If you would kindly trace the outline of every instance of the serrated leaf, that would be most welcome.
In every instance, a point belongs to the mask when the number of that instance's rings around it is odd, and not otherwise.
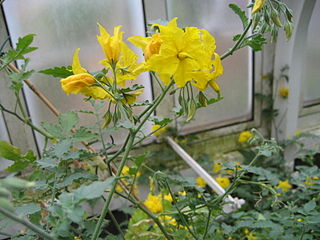
[[[70,66],[60,66],[62,67],[57,67],[41,70],[38,72],[40,73],[53,76],[53,77],[66,78],[69,76],[73,75],[73,73]]]
[[[57,158],[61,158],[63,154],[70,151],[70,147],[72,146],[72,140],[70,139],[65,139],[60,141],[54,146],[54,150],[53,151],[55,155]]]
[[[74,143],[77,142],[87,141],[91,141],[97,137],[98,135],[95,133],[88,131],[86,128],[82,127],[81,128],[76,131],[76,132],[72,134],[72,140]]]
[[[114,177],[109,177],[107,180],[103,181],[96,181],[90,184],[85,186],[81,186],[81,187],[74,191],[74,194],[75,200],[79,202],[83,200],[95,199],[96,198],[101,197],[106,190],[107,189],[112,187],[112,184],[114,180]]]
[[[246,15],[245,11],[242,10],[238,5],[234,4],[229,4],[229,6],[234,12],[236,14],[239,16],[242,22],[244,30],[247,27],[248,23],[248,17]]]
[[[62,130],[60,126],[50,123],[46,122],[42,122],[41,125],[46,131],[48,133],[55,138],[60,139],[64,138],[66,137],[62,134]]]
[[[28,203],[30,204],[25,204],[20,206],[16,208],[16,214],[21,215],[26,215],[24,216],[28,215],[33,214],[40,211],[41,209],[39,205],[40,204],[32,203]]]
[[[78,172],[76,173],[75,173],[66,177],[63,181],[58,184],[57,185],[58,188],[60,188],[68,186],[72,184],[73,182],[74,181],[80,179],[87,179],[94,180],[96,179],[96,175],[91,174],[84,172]]]
[[[53,168],[58,166],[59,162],[57,159],[47,158],[43,158],[39,160],[38,159],[37,164],[42,168]]]
[[[59,122],[61,127],[65,133],[68,133],[71,129],[75,127],[75,126],[79,121],[80,119],[78,115],[74,111],[70,111],[59,115]]]

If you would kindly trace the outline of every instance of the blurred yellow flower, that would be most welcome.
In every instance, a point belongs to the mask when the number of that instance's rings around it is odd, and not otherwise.
[[[123,188],[119,185],[117,185],[115,189],[116,191],[121,193],[122,191],[123,193]]]
[[[230,181],[229,178],[225,177],[216,177],[215,179],[218,184],[223,188],[225,189],[230,185]]]
[[[224,168],[220,162],[215,162],[213,166],[213,172],[215,173],[219,173],[222,168]]]
[[[196,180],[196,185],[201,188],[204,188],[205,187],[207,183],[206,182],[202,177],[198,177]]]
[[[134,174],[130,174],[129,171],[130,169],[126,164],[123,168],[121,175],[124,176],[134,176]],[[137,176],[135,177],[140,177],[141,175],[140,171],[139,173],[138,171],[135,175]]]
[[[171,195],[169,194],[165,194],[167,195],[163,195],[163,199],[168,201],[171,202],[173,201],[173,199]]]
[[[167,128],[167,126],[165,126],[161,128],[161,125],[155,124],[151,127],[151,130],[152,132],[155,131],[153,134],[154,136],[158,136],[165,132]]]
[[[247,141],[252,137],[253,137],[253,134],[249,131],[244,131],[240,133],[238,140],[239,143],[243,143]]]
[[[182,196],[186,196],[186,192],[185,191],[181,191],[177,193]]]
[[[75,236],[73,240],[82,240],[82,238],[78,237]]]
[[[163,211],[163,209],[162,200],[160,195],[156,196],[149,193],[146,200],[145,199],[144,204],[151,212],[155,213],[159,213]]]
[[[279,95],[283,98],[288,98],[289,93],[289,89],[287,88],[280,88],[279,91]]]
[[[300,218],[296,220],[299,222],[303,222],[303,219]]]
[[[95,80],[93,76],[87,72],[87,70],[82,67],[80,63],[78,55],[80,50],[81,49],[77,48],[74,53],[72,66],[72,70],[74,75],[72,75],[66,78],[60,80],[61,86],[64,92],[65,92],[69,95],[70,93],[74,94],[78,94],[80,93],[86,96],[95,98],[96,99],[104,99],[108,97],[110,98],[110,95],[109,95],[101,88],[97,86],[92,86],[95,82]]]
[[[123,32],[120,32],[120,28],[123,26],[116,26],[114,29],[114,36],[110,36],[110,35],[103,26],[98,23],[99,28],[100,32],[100,36],[96,36],[99,43],[107,58],[108,62],[110,66],[114,64],[118,61],[120,56],[122,43],[123,43],[122,38]]]
[[[289,184],[289,181],[287,180],[283,181],[279,181],[279,184],[274,188],[281,189],[281,191],[285,192],[289,191],[290,188],[291,190],[292,186],[293,185]]]
[[[311,176],[307,177],[305,182],[303,182],[307,185],[311,186],[316,184],[316,182],[311,180],[315,180],[320,179],[320,177],[315,176],[313,177],[309,177]]]
[[[252,14],[254,14],[262,9],[265,3],[265,0],[255,0],[254,6],[253,7]]]

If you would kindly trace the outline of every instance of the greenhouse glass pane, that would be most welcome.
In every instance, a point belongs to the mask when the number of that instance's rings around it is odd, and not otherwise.
[[[73,53],[76,48],[81,48],[79,56],[82,65],[87,69],[94,71],[104,67],[97,62],[105,57],[96,39],[98,32],[97,21],[101,24],[111,33],[113,33],[113,27],[119,25],[123,26],[122,31],[125,31],[124,38],[134,35],[144,35],[145,32],[143,14],[141,1],[123,0],[119,0],[115,1],[111,0],[93,0],[89,1],[85,0],[61,0],[57,1],[47,0],[40,1],[36,0],[23,1],[23,0],[4,1],[4,9],[7,22],[12,41],[15,43],[18,37],[32,33],[36,34],[35,40],[33,45],[40,48],[28,56],[32,59],[28,68],[39,70],[53,67],[71,65]],[[30,79],[47,97],[55,103],[58,109],[62,112],[74,109],[88,109],[90,104],[82,101],[83,96],[67,95],[60,89],[59,79],[37,73]],[[33,121],[38,124],[42,121],[53,121],[55,117],[38,99],[30,90],[25,89],[28,104]],[[138,81],[146,86],[146,89],[150,89],[148,74],[142,74]],[[83,123],[87,124],[95,120],[87,116],[82,115]],[[151,99],[151,91],[146,90],[141,98],[147,99]],[[123,140],[123,133],[117,133],[115,137],[117,143]]]
[[[303,94],[304,98],[304,106],[312,105],[320,102],[320,68],[319,70],[320,62],[320,30],[319,26],[320,18],[320,1],[316,1],[316,2],[310,22],[308,32],[307,40],[306,61],[305,70],[303,74],[302,80],[304,92]]]
[[[239,51],[234,55],[223,61],[225,72],[217,81],[221,88],[224,99],[222,101],[200,110],[198,112],[194,121],[182,128],[182,130],[187,132],[200,130],[247,120],[252,119],[252,67],[251,52],[246,48]],[[217,52],[221,55],[233,46],[232,36],[241,32],[242,26],[241,22],[238,18],[228,6],[224,0],[204,0],[200,1],[188,0],[167,0],[167,6],[168,18],[178,17],[178,23],[180,27],[193,26],[208,29],[215,38],[217,47]],[[245,9],[248,1],[238,0],[231,1]],[[214,95],[211,89],[206,92],[213,97]]]

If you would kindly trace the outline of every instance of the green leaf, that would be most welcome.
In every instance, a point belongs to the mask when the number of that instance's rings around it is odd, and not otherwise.
[[[262,35],[258,35],[249,40],[244,41],[242,44],[242,46],[249,46],[255,51],[260,51],[262,50],[262,46],[267,43],[266,39],[261,36]]]
[[[57,185],[58,188],[60,188],[68,186],[72,184],[73,182],[74,181],[80,179],[87,179],[94,180],[96,179],[96,175],[91,174],[84,172],[78,172],[76,173],[75,173],[66,177],[63,181],[58,184]]]
[[[10,160],[14,161],[22,159],[21,158],[20,149],[17,148],[5,141],[4,140],[0,140],[0,157]]]
[[[65,131],[63,132],[68,133],[71,129],[75,127],[75,126],[79,121],[80,120],[78,115],[74,111],[70,111],[59,115],[59,121],[61,128]]]
[[[73,73],[70,66],[60,66],[62,67],[57,67],[41,70],[40,69],[39,73],[47,74],[45,75],[50,75],[54,77],[65,78],[69,76],[73,75]]]
[[[31,52],[37,49],[36,47],[31,47],[29,46],[32,42],[35,35],[36,34],[30,34],[18,39],[18,41],[16,45],[16,49],[10,49],[10,50],[6,52],[5,56],[3,58],[3,63],[0,67],[0,71],[1,70],[9,64],[9,63],[14,61],[18,59],[22,59],[24,58],[23,55]]]
[[[16,213],[19,215],[26,215],[24,216],[28,215],[33,214],[40,211],[41,209],[39,205],[40,204],[32,203],[28,203],[30,204],[25,204],[20,206],[16,208]]]
[[[54,153],[57,158],[61,158],[63,154],[70,151],[70,147],[72,146],[72,140],[70,139],[66,139],[59,141],[54,147]]]
[[[37,164],[42,168],[53,168],[58,166],[59,162],[57,159],[49,158],[43,158],[39,160],[38,159]]]
[[[57,125],[50,123],[46,122],[42,122],[41,125],[46,131],[48,133],[55,138],[60,139],[66,138],[65,137],[63,133],[62,135],[62,130],[60,126],[58,125]]]
[[[89,131],[85,128],[83,127],[79,127],[81,128],[76,131],[76,132],[72,134],[72,138],[73,142],[90,141],[91,141],[96,138],[97,138],[98,135],[95,133],[93,133]]]
[[[27,79],[30,78],[30,77],[34,71],[35,70],[31,70],[31,71],[15,73],[15,72],[9,74],[9,78],[10,78],[12,82],[11,83],[10,89],[17,91],[19,91],[23,86],[23,85],[22,81]]]
[[[313,200],[310,201],[303,206],[303,209],[307,212],[309,212],[315,209],[316,207],[316,202]]]
[[[112,184],[114,180],[114,177],[109,177],[107,180],[103,181],[96,181],[88,185],[84,186],[82,186],[76,190],[74,192],[75,201],[81,202],[79,201],[85,200],[94,199],[99,197],[103,195],[103,194],[106,190],[107,189],[112,187]]]
[[[244,30],[247,27],[248,23],[248,17],[246,15],[245,11],[243,11],[240,7],[235,4],[229,4],[229,6],[234,12],[236,14],[239,16],[242,22]]]

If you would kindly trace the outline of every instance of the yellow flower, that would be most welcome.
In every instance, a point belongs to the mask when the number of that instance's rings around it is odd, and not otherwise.
[[[249,131],[244,131],[240,133],[238,140],[239,143],[243,143],[247,141],[252,137],[253,137],[253,134]]]
[[[290,191],[288,190],[292,188],[292,186],[293,185],[289,184],[288,180],[284,180],[286,181],[279,181],[279,184],[274,188],[281,189],[281,191],[285,192]]]
[[[229,178],[225,177],[216,177],[215,180],[221,187],[225,189],[230,185],[230,181]]]
[[[163,209],[162,200],[160,195],[156,196],[149,193],[146,200],[145,199],[144,204],[151,212],[155,213],[159,213],[163,211]]]
[[[126,83],[126,80],[132,80],[136,79],[139,74],[147,70],[145,66],[145,63],[137,63],[138,57],[124,42],[122,42],[121,47],[121,55],[118,62],[116,64],[116,73],[117,85],[122,86],[120,87],[125,87]],[[100,61],[100,63],[107,67],[107,69],[110,65],[108,58]],[[114,80],[114,78],[108,77],[108,81],[112,84]]]
[[[123,26],[116,26],[114,29],[114,36],[110,36],[110,35],[103,26],[98,23],[99,28],[100,32],[100,36],[96,36],[99,43],[107,58],[109,64],[112,65],[116,63],[119,59],[121,51],[122,41],[122,36],[123,32],[120,32],[120,28]]]
[[[186,196],[186,192],[185,191],[181,191],[177,193],[182,196]]]
[[[119,185],[117,185],[115,189],[116,191],[121,193],[122,191],[123,193],[123,188]]]
[[[179,28],[176,22],[177,18],[173,18],[166,26],[160,25],[155,25],[160,29],[160,33],[155,33],[152,37],[145,38],[138,36],[127,39],[136,45],[136,46],[141,47],[144,52],[146,61],[146,67],[150,70],[158,73],[161,79],[166,86],[171,80],[172,76],[178,87],[184,87],[187,82],[191,82],[201,91],[207,87],[210,81],[214,80],[219,74],[221,75],[223,71],[219,55],[214,53],[215,47],[215,40],[207,30],[201,29],[194,27],[187,27],[184,29]],[[216,56],[214,60],[212,60],[212,55]],[[214,89],[218,90],[217,85]]]
[[[130,168],[129,168],[126,164],[123,168],[121,175],[124,176],[134,176],[134,175],[129,173]],[[141,175],[141,174],[142,173],[138,172],[135,174],[137,178],[138,177]]]
[[[265,0],[255,0],[254,6],[253,7],[252,14],[254,14],[262,9],[265,3]]]
[[[151,130],[152,132],[155,131],[153,134],[154,136],[158,136],[162,134],[162,133],[166,131],[167,127],[165,126],[161,128],[161,125],[155,124],[151,127]]]
[[[73,240],[82,240],[82,238],[78,237],[75,236]]]
[[[96,86],[92,86],[95,82],[95,80],[93,76],[87,72],[87,70],[82,67],[80,63],[78,55],[80,50],[79,48],[75,50],[73,58],[72,69],[74,75],[72,75],[64,79],[60,79],[61,86],[64,92],[65,92],[69,95],[70,93],[74,94],[78,94],[80,93],[86,96],[95,98],[96,99],[104,99],[108,97],[111,97],[101,88]]]
[[[207,183],[206,182],[202,177],[198,177],[196,180],[196,183],[198,187],[203,188],[205,187]]]
[[[279,95],[283,98],[288,98],[289,93],[289,89],[287,88],[280,88],[279,91]]]
[[[215,173],[219,173],[220,171],[223,167],[221,163],[220,162],[216,162],[215,164],[214,162],[213,169],[214,174]]]
[[[163,199],[168,201],[171,202],[173,201],[173,199],[171,195],[169,194],[167,194],[163,196]]]
[[[305,182],[303,182],[307,185],[311,186],[316,184],[316,182],[311,180],[315,180],[320,179],[320,177],[315,176],[313,177],[307,177]]]
[[[303,222],[303,219],[300,218],[296,220],[299,222]]]
[[[161,40],[160,35],[161,34],[158,33],[154,34],[150,37],[135,36],[128,38],[129,41],[133,43],[137,46],[141,48],[143,49],[145,60],[149,60],[151,57],[152,56],[159,53],[161,45],[163,41]]]

